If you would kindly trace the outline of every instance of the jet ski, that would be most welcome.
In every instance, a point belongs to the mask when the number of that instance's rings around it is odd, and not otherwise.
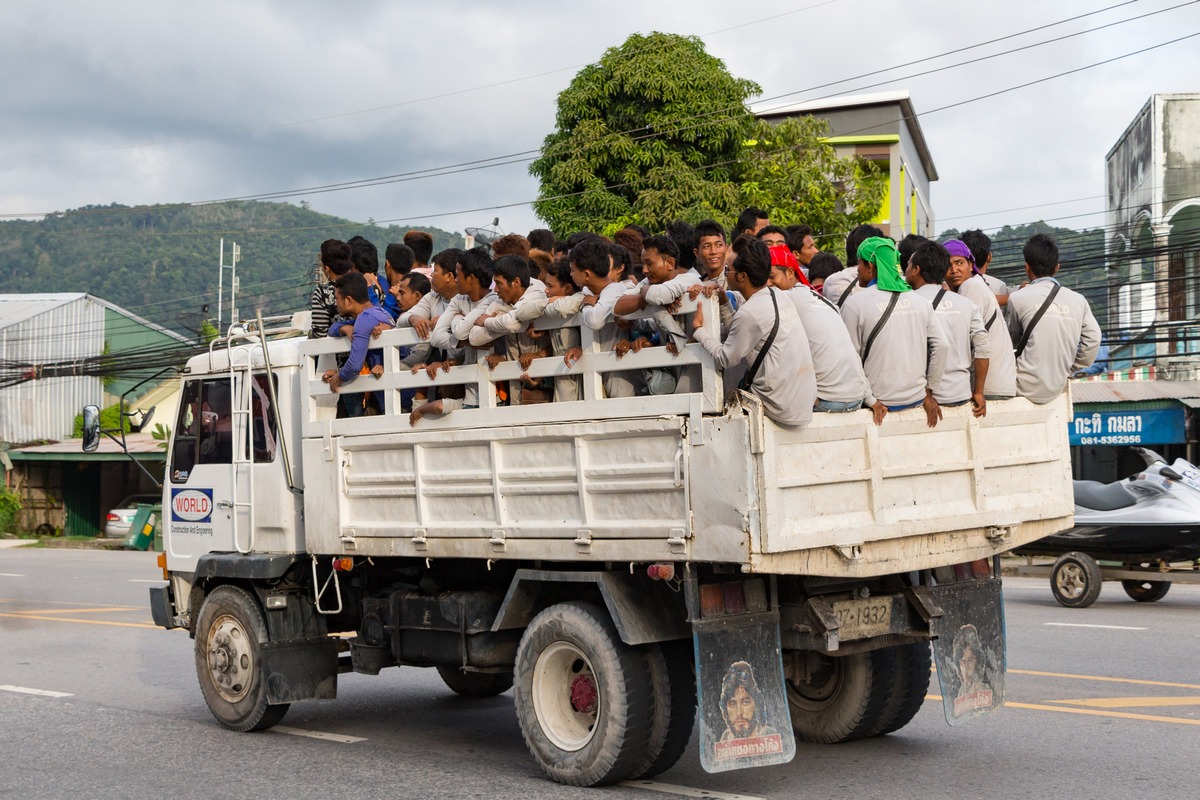
[[[1144,448],[1135,448],[1147,463],[1141,472],[1117,482],[1074,481],[1075,524],[1072,529],[1030,543],[1015,550],[1014,554],[1029,556],[1057,556],[1071,552],[1084,553],[1098,560],[1117,561],[1132,565],[1200,560],[1200,469],[1181,458],[1169,465],[1161,455]]]

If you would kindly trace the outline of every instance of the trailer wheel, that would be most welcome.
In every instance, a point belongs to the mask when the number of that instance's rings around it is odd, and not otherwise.
[[[1053,596],[1062,606],[1070,608],[1084,608],[1093,604],[1099,596],[1101,590],[1102,578],[1099,566],[1091,556],[1080,552],[1068,552],[1058,558],[1052,568],[1050,583]]]
[[[930,646],[926,641],[895,646],[874,652],[879,653],[890,651],[894,654],[894,665],[891,690],[882,714],[876,725],[867,735],[872,736],[889,734],[902,728],[912,720],[923,705],[930,684],[932,660]]]
[[[497,673],[465,672],[456,667],[438,666],[436,670],[447,687],[460,696],[470,698],[483,698],[492,697],[503,693],[512,687],[514,682],[512,673]]]
[[[794,733],[802,741],[831,744],[852,741],[866,736],[881,721],[892,683],[895,657],[888,649],[837,657],[815,652],[805,652],[787,673],[787,693]]]
[[[650,683],[653,696],[650,741],[643,755],[629,777],[635,779],[653,777],[671,768],[683,754],[691,737],[696,715],[695,675],[690,640],[649,645],[644,650],[649,669]]]
[[[604,609],[590,603],[568,602],[548,607],[530,622],[518,647],[515,674],[514,702],[525,745],[549,777],[563,784],[586,786],[607,785],[627,778],[638,764],[650,741],[652,701],[648,666],[644,653],[624,644]]]
[[[1169,581],[1122,580],[1121,585],[1129,597],[1138,602],[1145,603],[1155,602],[1163,598],[1168,592],[1171,585]]]
[[[223,727],[240,732],[261,730],[272,727],[282,720],[288,709],[288,704],[268,705],[266,687],[261,667],[262,644],[267,641],[267,632],[262,613],[253,597],[242,589],[228,585],[215,588],[205,599],[197,619],[194,651],[197,673],[202,692],[210,711]]]

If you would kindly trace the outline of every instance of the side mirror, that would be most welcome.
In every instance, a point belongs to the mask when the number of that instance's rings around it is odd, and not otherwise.
[[[82,451],[87,452],[94,452],[98,447],[100,439],[100,408],[95,405],[86,405],[83,410],[83,436]]]
[[[148,426],[154,414],[156,407],[152,406],[148,411],[143,411],[139,410],[130,414],[131,422],[131,428],[133,432],[140,432]],[[134,416],[140,416],[140,420],[136,422],[132,421]]]

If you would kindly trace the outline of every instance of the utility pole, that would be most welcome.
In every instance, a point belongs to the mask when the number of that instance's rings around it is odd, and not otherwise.
[[[218,306],[218,318],[217,327],[218,335],[225,335],[222,321],[223,299],[223,283],[224,273],[227,269],[231,271],[231,298],[230,302],[231,314],[231,324],[237,320],[236,295],[238,287],[236,272],[237,263],[240,259],[240,247],[235,243],[231,243],[231,265],[224,264],[224,241],[222,237],[220,244]]]

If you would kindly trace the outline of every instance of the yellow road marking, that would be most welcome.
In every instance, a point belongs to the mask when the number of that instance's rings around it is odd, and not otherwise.
[[[98,613],[128,611],[141,611],[145,609],[135,607],[100,607],[102,608],[62,609],[43,609],[23,611],[13,611],[12,614],[21,615],[56,614],[69,613]]]
[[[53,605],[57,605],[77,607],[95,607],[95,601],[85,603],[79,602],[61,601],[41,600],[37,602]],[[26,599],[0,598],[0,603],[29,603],[30,601]],[[122,607],[120,608],[134,609],[140,607]]]
[[[1054,700],[1049,702],[1099,708],[1146,707],[1154,707],[1200,705],[1200,696],[1181,697],[1129,697],[1086,699]]]
[[[54,616],[8,613],[0,613],[0,617],[14,618],[18,619],[67,622],[86,624],[141,628],[160,629],[153,623],[135,623],[104,621],[92,619],[78,619]]]
[[[1200,689],[1200,685],[1180,683],[1121,678],[1058,673],[1026,670],[1007,669],[1008,674],[1016,674],[1058,678],[1121,683],[1191,689]]]
[[[1028,710],[1050,711],[1055,712],[1119,718],[1190,725],[1200,725],[1200,719],[1195,719],[1150,715],[1085,708],[1076,708],[1005,701],[1004,707]],[[937,695],[928,694],[925,699],[941,702],[943,697]]]

